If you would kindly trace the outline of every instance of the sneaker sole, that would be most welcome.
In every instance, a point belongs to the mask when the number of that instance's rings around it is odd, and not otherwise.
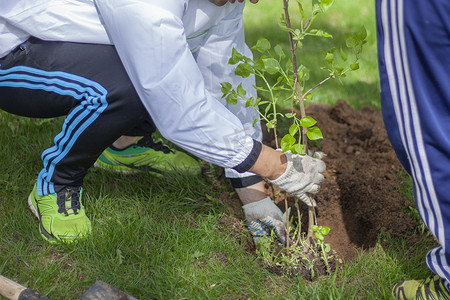
[[[32,195],[30,194],[28,198],[28,205],[31,211],[39,221],[39,231],[42,237],[48,242],[52,244],[56,244],[56,243],[60,242],[60,241],[46,231],[43,227],[38,213],[36,208],[33,203],[32,199]]]
[[[40,220],[38,213],[32,201],[31,194],[30,194],[28,198],[28,205],[33,214],[35,215],[38,220]]]

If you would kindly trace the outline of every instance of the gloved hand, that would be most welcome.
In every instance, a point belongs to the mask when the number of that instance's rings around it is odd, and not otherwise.
[[[285,171],[281,176],[274,180],[268,180],[272,183],[303,201],[303,202],[309,206],[316,206],[315,201],[310,196],[310,194],[316,194],[320,188],[320,184],[324,179],[323,173],[326,167],[324,162],[320,159],[314,158],[310,156],[306,155],[293,154],[289,151],[285,152],[287,160],[287,167]]]
[[[245,215],[248,227],[253,236],[255,244],[258,242],[258,238],[270,234],[272,228],[280,241],[284,244],[286,243],[286,228],[285,224],[286,218],[286,212],[284,215],[281,211],[273,202],[269,196],[259,201],[247,204],[242,207]]]

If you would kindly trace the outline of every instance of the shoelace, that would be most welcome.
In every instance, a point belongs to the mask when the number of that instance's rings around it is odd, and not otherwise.
[[[154,142],[153,138],[150,136],[145,136],[140,140],[138,141],[137,146],[145,147],[153,149],[157,151],[161,151],[164,153],[169,153],[172,151],[168,147],[162,144],[162,142]]]
[[[70,214],[66,207],[66,202],[70,200],[70,209],[74,212],[72,213],[76,215],[78,214],[78,210],[81,210],[81,206],[80,199],[79,201],[81,191],[81,187],[65,187],[64,189],[57,193],[57,197],[58,213],[63,213],[67,216]]]

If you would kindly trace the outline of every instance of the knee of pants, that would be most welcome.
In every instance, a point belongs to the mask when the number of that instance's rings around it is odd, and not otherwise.
[[[140,121],[148,118],[148,113],[146,109],[142,103],[137,93],[131,83],[114,88],[112,91],[108,91],[107,102],[108,100],[109,110],[113,111],[120,112],[120,115],[125,116],[128,118],[133,118]]]

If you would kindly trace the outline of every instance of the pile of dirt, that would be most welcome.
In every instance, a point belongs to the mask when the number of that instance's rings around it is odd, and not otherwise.
[[[407,208],[411,205],[400,190],[404,180],[399,174],[402,167],[396,156],[386,133],[381,112],[371,107],[364,107],[360,110],[355,110],[343,100],[339,100],[332,106],[321,104],[307,106],[307,115],[313,117],[322,131],[324,138],[320,143],[319,149],[327,155],[324,159],[328,169],[324,172],[325,178],[320,191],[315,197],[317,204],[317,224],[332,228],[326,240],[344,261],[351,260],[359,250],[368,249],[376,245],[378,233],[387,232],[399,235],[411,233],[418,224],[407,213]],[[279,206],[284,210],[284,199],[287,195],[266,183],[267,192],[272,195]],[[307,224],[307,213],[303,210],[302,224]],[[273,146],[274,142],[267,136],[264,143]],[[289,203],[293,204],[294,198],[288,196]]]
[[[400,190],[403,180],[399,174],[402,167],[397,158],[388,138],[384,125],[381,112],[371,107],[364,107],[359,111],[352,108],[344,100],[340,100],[331,107],[326,105],[315,105],[307,107],[307,114],[316,119],[324,135],[322,146],[322,151],[328,155],[325,159],[327,166],[324,183],[319,194],[315,197],[318,204],[318,213],[317,224],[332,228],[326,240],[338,254],[347,261],[355,256],[355,250],[367,249],[374,246],[377,241],[377,236],[382,231],[400,235],[411,233],[418,224],[407,214],[409,202]]]
[[[351,107],[343,100],[339,100],[332,106],[322,104],[307,106],[307,114],[317,120],[319,128],[323,131],[324,139],[320,142],[319,149],[327,155],[324,159],[327,165],[327,169],[324,174],[325,178],[320,191],[315,197],[317,204],[317,224],[332,228],[325,240],[344,262],[351,260],[359,251],[371,248],[376,244],[378,233],[387,232],[400,235],[413,232],[418,223],[406,214],[410,203],[401,193],[400,188],[403,183],[399,173],[402,168],[388,139],[380,111],[370,107],[365,107],[360,110],[356,110]],[[287,195],[289,205],[293,206],[294,198],[286,194],[270,184],[266,182],[266,191],[284,212],[284,200]],[[236,196],[224,195],[220,201],[232,203],[229,207],[240,207]],[[273,136],[266,135],[263,142],[270,146],[274,146]],[[307,218],[306,205],[304,208],[302,220],[303,228],[307,226]],[[243,217],[239,209],[234,209],[232,213],[239,219]],[[250,252],[255,250],[247,238],[244,242],[248,247]]]

